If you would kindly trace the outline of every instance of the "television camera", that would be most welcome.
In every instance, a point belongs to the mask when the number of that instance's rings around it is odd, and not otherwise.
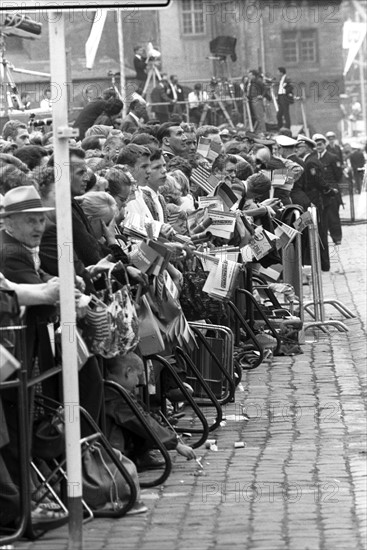
[[[50,77],[50,74],[42,73],[35,71],[29,71],[22,69],[17,69],[7,60],[5,55],[6,49],[6,38],[10,36],[18,36],[28,39],[33,39],[40,36],[42,29],[42,24],[34,20],[29,16],[15,12],[6,12],[0,12],[0,53],[1,57],[0,64],[0,76],[2,89],[1,91],[5,99],[4,104],[5,106],[4,113],[7,117],[8,111],[19,110],[24,110],[25,108],[16,84],[12,76],[12,71],[46,77]]]
[[[7,36],[19,36],[23,38],[34,38],[41,35],[42,29],[42,24],[33,20],[29,16],[15,12],[0,12],[0,33],[1,33]]]

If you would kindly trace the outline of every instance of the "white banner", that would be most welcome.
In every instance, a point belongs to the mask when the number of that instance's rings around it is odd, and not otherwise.
[[[348,21],[344,23],[343,30],[343,48],[349,50],[343,73],[344,77],[347,74],[366,36],[367,28],[365,23],[355,22]]]
[[[94,20],[91,31],[85,46],[86,64],[86,68],[92,69],[94,64],[95,58],[98,48],[102,34],[107,15],[107,10],[98,10],[95,14]]]

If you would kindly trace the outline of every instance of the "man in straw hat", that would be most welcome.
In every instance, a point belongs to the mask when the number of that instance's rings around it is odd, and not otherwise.
[[[37,285],[48,281],[51,286],[57,284],[57,279],[51,277],[41,270],[38,252],[46,221],[46,213],[54,208],[43,206],[41,199],[36,189],[32,185],[16,187],[10,190],[4,196],[3,207],[0,216],[4,223],[4,228],[0,233],[0,272],[13,283],[25,283],[29,285]],[[22,358],[28,368],[29,377],[31,376],[34,359],[37,356],[39,369],[42,372],[54,366],[54,360],[47,326],[49,321],[54,317],[57,293],[44,292],[33,305],[26,308],[24,323],[26,327],[25,332],[25,349],[21,350]],[[9,391],[3,391],[2,394],[5,419],[9,434],[9,443],[1,450],[1,454],[15,488],[20,486],[18,459],[18,421],[16,397]],[[59,525],[67,519],[67,514],[59,510],[54,510],[34,505],[31,511],[32,523],[45,529],[51,528]],[[51,379],[41,385],[44,394],[58,398],[57,385],[55,379]]]

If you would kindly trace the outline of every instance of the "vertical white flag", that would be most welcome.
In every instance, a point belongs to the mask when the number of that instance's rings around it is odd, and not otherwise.
[[[107,10],[97,10],[94,19],[90,34],[87,41],[85,45],[86,64],[86,68],[92,69],[94,64],[96,53],[99,45],[103,30],[107,15]]]
[[[349,50],[343,73],[344,77],[347,74],[363,42],[366,35],[367,29],[366,24],[362,22],[356,22],[348,21],[344,23],[343,30],[343,48]]]

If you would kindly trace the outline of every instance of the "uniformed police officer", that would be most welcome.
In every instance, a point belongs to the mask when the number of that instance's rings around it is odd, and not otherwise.
[[[339,209],[342,204],[341,196],[338,185],[341,181],[343,173],[342,170],[342,165],[338,157],[327,150],[327,138],[321,134],[314,134],[313,139],[316,143],[316,149],[319,160],[323,167],[323,176],[325,181],[334,189],[334,193],[323,194],[323,217],[333,241],[335,245],[340,245],[342,238],[342,232],[339,214]]]

